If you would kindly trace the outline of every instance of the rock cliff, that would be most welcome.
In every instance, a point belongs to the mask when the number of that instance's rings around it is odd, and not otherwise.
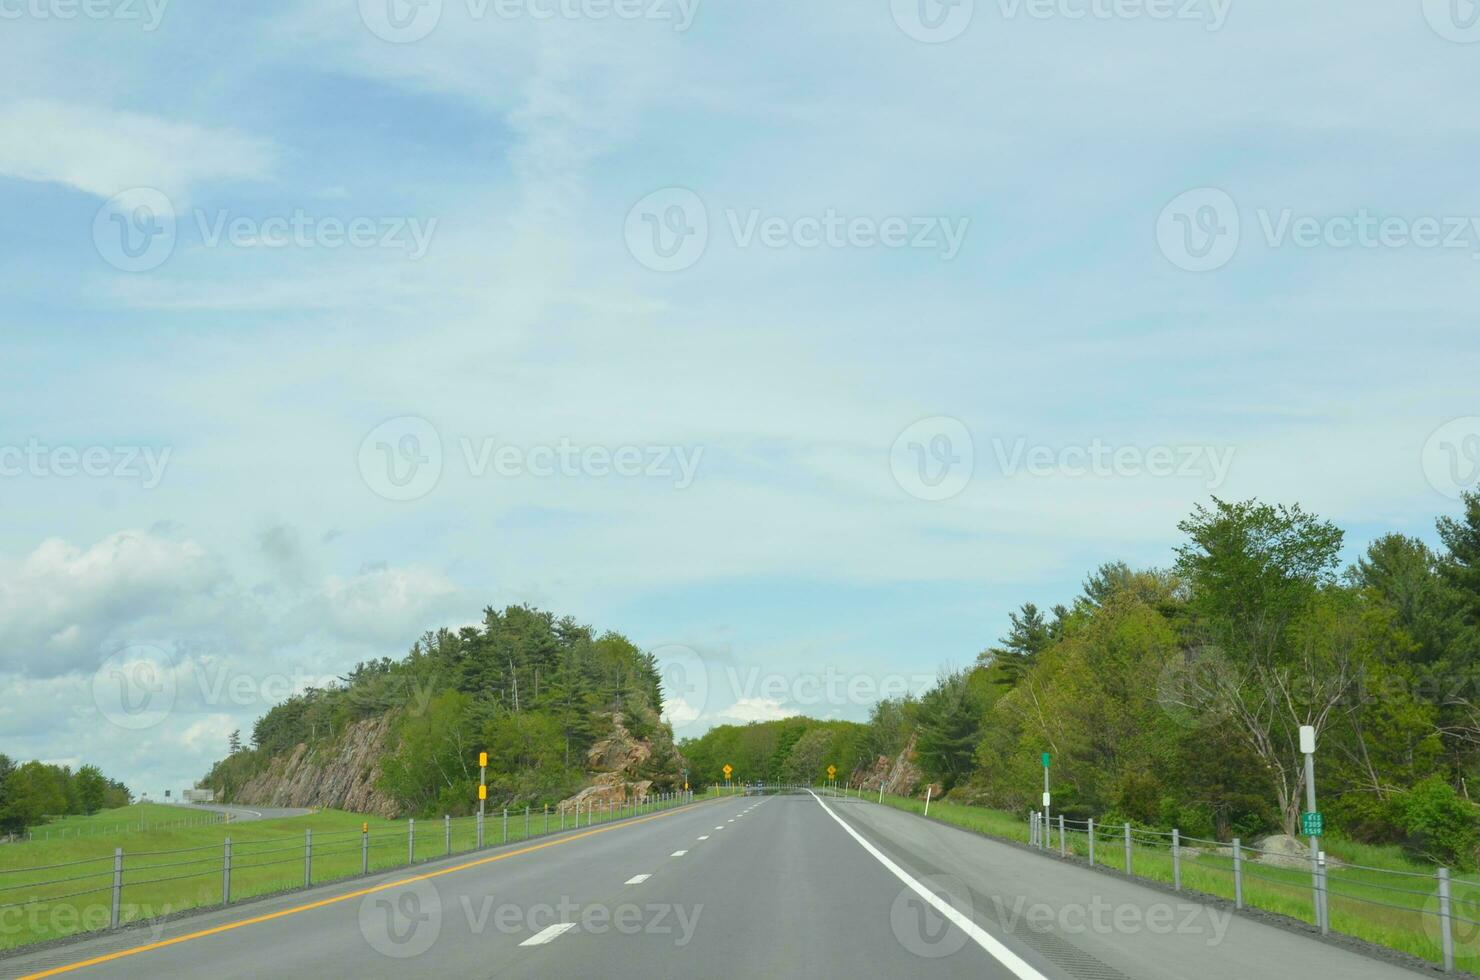
[[[587,786],[560,804],[563,808],[623,804],[634,798],[640,799],[653,791],[653,780],[644,776],[655,769],[667,774],[683,770],[684,760],[668,739],[644,740],[636,738],[628,729],[621,713],[609,715],[612,725],[611,732],[594,743],[587,752],[586,765],[591,781]]]
[[[907,796],[915,792],[918,786],[919,792],[924,793],[923,776],[915,761],[916,736],[912,734],[899,754],[893,758],[881,755],[870,765],[857,774],[854,785],[860,780],[863,787],[877,793],[882,786],[885,793],[890,795]]]
[[[289,752],[273,758],[264,770],[248,780],[231,798],[231,803],[279,807],[324,807],[391,817],[398,816],[402,808],[389,796],[377,789],[376,782],[380,774],[379,761],[386,753],[392,725],[392,715],[386,714],[353,723],[332,743],[311,748],[302,742]]]

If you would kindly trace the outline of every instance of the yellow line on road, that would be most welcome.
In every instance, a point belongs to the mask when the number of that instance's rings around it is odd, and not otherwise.
[[[422,874],[404,878],[325,899],[139,946],[87,959],[22,976],[18,980],[39,980],[135,955],[359,898],[410,883],[439,877],[513,857],[531,853],[614,830],[637,825],[686,811],[686,807],[592,829],[580,833]]]

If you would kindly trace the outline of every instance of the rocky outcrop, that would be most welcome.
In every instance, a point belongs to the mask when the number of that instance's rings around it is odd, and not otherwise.
[[[226,802],[276,807],[324,807],[391,817],[399,816],[402,807],[376,786],[380,773],[379,762],[387,753],[393,719],[387,714],[352,723],[333,742],[313,747],[300,743],[291,751],[271,759],[264,770],[251,778]]]
[[[918,787],[920,793],[924,793],[923,776],[915,761],[916,736],[912,733],[903,750],[893,759],[881,754],[873,764],[856,774],[854,785],[860,784],[866,789],[877,793],[882,788],[887,795],[910,796]],[[940,793],[937,785],[936,794]]]
[[[586,767],[590,775],[590,783],[574,795],[559,805],[564,808],[616,805],[623,805],[634,799],[641,799],[653,792],[654,780],[642,775],[656,766],[665,772],[678,773],[684,766],[683,760],[671,743],[658,744],[634,737],[626,726],[621,712],[609,716],[612,724],[612,731],[594,743],[587,752]]]

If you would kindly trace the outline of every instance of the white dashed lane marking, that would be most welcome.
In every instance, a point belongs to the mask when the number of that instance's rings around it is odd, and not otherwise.
[[[683,856],[687,854],[687,850],[679,850],[672,853],[670,857],[679,857]]]
[[[560,935],[574,927],[576,923],[558,923],[548,927],[521,943],[520,946],[533,946],[547,944]]]
[[[624,884],[639,884],[644,882],[652,876],[649,874],[639,874],[628,879]]]

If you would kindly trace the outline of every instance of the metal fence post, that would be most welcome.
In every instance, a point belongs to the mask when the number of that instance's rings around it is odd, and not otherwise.
[[[361,859],[362,857],[362,875],[368,875],[369,855],[369,837],[367,824],[362,824]]]
[[[1133,876],[1132,845],[1132,835],[1131,826],[1128,822],[1124,824],[1124,850],[1125,872],[1129,876]]]
[[[228,837],[223,840],[223,866],[222,889],[222,905],[230,905],[231,898],[232,840]]]
[[[1089,863],[1092,868],[1095,864],[1095,831],[1093,817],[1088,818],[1088,853]]]
[[[306,829],[305,834],[304,869],[304,886],[308,887],[311,883],[312,851],[312,829]]]
[[[452,855],[452,831],[450,814],[444,814],[445,851],[447,855]]]
[[[1243,906],[1242,853],[1241,842],[1240,838],[1234,838],[1232,842],[1233,874],[1234,878],[1235,904],[1236,909],[1242,910]]]
[[[524,818],[524,836],[526,839],[530,836],[529,831],[530,807],[526,804]]]
[[[503,843],[507,843],[509,839],[508,834],[508,814],[506,806],[502,811],[502,818],[503,830],[502,835]]]
[[[1320,915],[1319,924],[1322,935],[1329,935],[1329,918],[1327,876],[1327,865],[1324,851],[1320,851],[1317,856],[1319,879]]]
[[[1065,815],[1060,811],[1059,818],[1059,833],[1061,857],[1067,857],[1067,849],[1065,823]]]
[[[415,859],[414,852],[414,818],[408,818],[408,864],[413,863]]]
[[[115,848],[111,896],[110,928],[116,929],[119,925],[120,919],[123,861],[123,853],[122,848]]]
[[[1172,829],[1172,851],[1174,890],[1181,890],[1180,834],[1178,829]]]
[[[1437,870],[1438,881],[1439,913],[1440,920],[1444,971],[1451,973],[1454,969],[1454,960],[1450,887],[1450,870],[1442,867]]]
[[[1321,872],[1318,852],[1312,850],[1309,855],[1312,879],[1313,924],[1319,928],[1322,922],[1321,907]]]
[[[542,833],[547,834],[549,833],[549,808],[547,802],[544,806],[544,812],[543,829]]]

